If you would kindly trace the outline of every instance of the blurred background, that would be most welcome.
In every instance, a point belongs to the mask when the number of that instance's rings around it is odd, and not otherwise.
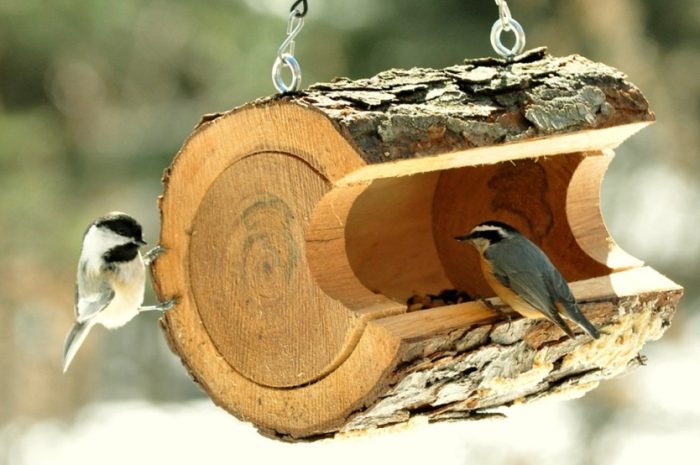
[[[675,458],[674,463],[696,463],[700,433],[700,312],[700,148],[700,2],[693,0],[510,0],[511,12],[526,28],[529,48],[546,44],[554,56],[577,53],[623,70],[648,98],[659,120],[620,147],[603,185],[603,208],[609,227],[620,246],[687,288],[676,319],[664,339],[645,348],[649,366],[605,384],[581,400],[511,409],[507,420],[415,427],[405,432],[313,444],[289,445],[270,441],[214,406],[197,388],[163,341],[155,314],[145,314],[117,333],[95,328],[66,376],[61,373],[62,343],[73,317],[73,286],[82,233],[93,218],[114,209],[130,212],[144,223],[146,241],[155,243],[160,229],[156,204],[162,172],[202,114],[226,110],[275,91],[268,76],[277,48],[283,39],[291,0],[117,0],[0,0],[0,465],[166,462],[176,464],[202,460],[215,464],[254,460],[354,463],[391,452],[392,460],[415,463],[438,458],[442,463],[519,464],[642,464]],[[339,76],[362,78],[392,67],[445,67],[468,58],[493,55],[487,36],[498,12],[493,0],[390,0],[310,1],[310,12],[297,44],[297,56],[303,68],[305,85]]]

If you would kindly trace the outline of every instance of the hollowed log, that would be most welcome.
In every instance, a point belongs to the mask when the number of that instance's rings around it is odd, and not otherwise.
[[[616,146],[654,119],[643,96],[620,72],[577,56],[554,58],[538,49],[509,62],[492,59],[474,60],[446,69],[391,70],[367,80],[318,84],[299,94],[262,99],[226,113],[206,116],[177,155],[163,180],[161,244],[168,250],[152,267],[159,298],[179,297],[177,306],[165,314],[162,324],[171,347],[214,402],[269,435],[289,440],[312,439],[352,430],[385,426],[423,415],[433,421],[485,414],[491,408],[552,394],[584,392],[630,365],[646,340],[659,338],[669,323],[683,289],[615,246],[600,215],[600,183]],[[540,245],[569,281],[586,314],[604,333],[597,342],[579,331],[573,341],[545,320],[504,320],[504,316],[476,301],[412,312],[406,307],[409,297],[454,289],[479,298],[493,295],[480,273],[475,252],[451,239],[484,220],[501,220],[514,226]]]

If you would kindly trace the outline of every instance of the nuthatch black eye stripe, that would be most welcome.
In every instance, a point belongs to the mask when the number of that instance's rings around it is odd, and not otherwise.
[[[509,233],[519,233],[516,229],[509,225],[498,221],[490,221],[479,224],[476,229],[483,228],[498,228]]]
[[[484,230],[475,231],[465,237],[464,241],[465,240],[485,239],[489,241],[490,244],[495,244],[501,241],[505,237],[501,231],[492,229],[488,229]]]

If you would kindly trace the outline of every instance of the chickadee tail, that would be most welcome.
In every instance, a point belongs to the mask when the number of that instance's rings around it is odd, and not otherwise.
[[[63,368],[63,373],[66,373],[67,370],[72,361],[88,334],[92,326],[91,322],[76,322],[68,334],[65,341],[63,355],[64,359]]]
[[[598,339],[600,336],[599,330],[589,321],[581,311],[577,304],[567,305],[564,313],[567,317],[577,324],[588,334],[595,339]]]

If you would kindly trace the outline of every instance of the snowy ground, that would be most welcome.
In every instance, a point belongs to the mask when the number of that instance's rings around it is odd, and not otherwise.
[[[286,444],[261,437],[250,425],[238,421],[206,400],[171,406],[160,406],[139,402],[104,403],[85,407],[73,424],[52,421],[36,424],[20,431],[19,425],[10,425],[0,432],[0,447],[7,448],[3,454],[10,465],[121,465],[127,463],[165,463],[172,465],[203,463],[210,465],[256,462],[354,464],[383,459],[402,464],[433,463],[437,457],[441,464],[554,464],[589,463],[584,456],[596,463],[612,465],[657,465],[666,461],[678,465],[697,464],[700,438],[700,403],[696,400],[700,389],[700,341],[691,336],[700,330],[697,318],[678,343],[666,343],[654,348],[649,365],[620,380],[634,390],[629,412],[604,426],[590,443],[583,442],[577,401],[563,402],[548,401],[507,410],[508,419],[433,425],[416,424],[402,430],[331,440],[310,444]]]
[[[567,408],[560,404],[513,410],[509,419],[426,426],[417,425],[404,431],[374,434],[370,436],[328,440],[313,444],[286,444],[260,437],[251,426],[237,421],[207,401],[199,401],[184,406],[161,408],[139,403],[127,403],[98,405],[87,408],[74,426],[66,431],[61,424],[51,422],[33,427],[15,445],[11,461],[12,465],[27,464],[75,465],[82,464],[121,465],[125,463],[165,463],[172,465],[203,463],[210,465],[237,463],[314,463],[354,464],[389,457],[396,463],[430,463],[439,455],[442,464],[483,463],[505,463],[510,458],[524,455],[542,464],[563,463],[570,450],[576,450],[574,420],[568,418]],[[532,428],[533,415],[539,425],[558,424],[557,429],[544,435]],[[509,448],[499,444],[508,437]]]

